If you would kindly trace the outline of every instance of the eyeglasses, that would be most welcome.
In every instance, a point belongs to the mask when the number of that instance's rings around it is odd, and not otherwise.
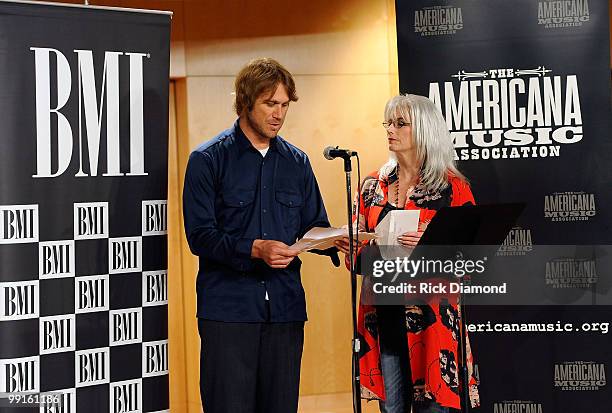
[[[406,126],[410,126],[412,122],[406,122],[402,120],[398,120],[394,121],[386,121],[382,122],[382,126],[386,129],[389,129],[392,125],[397,129],[399,129]]]

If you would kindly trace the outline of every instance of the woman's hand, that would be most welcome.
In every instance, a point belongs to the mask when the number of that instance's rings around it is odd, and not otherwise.
[[[415,247],[420,240],[429,222],[424,222],[419,225],[417,232],[408,232],[403,234],[397,238],[398,242],[403,246],[410,247]]]

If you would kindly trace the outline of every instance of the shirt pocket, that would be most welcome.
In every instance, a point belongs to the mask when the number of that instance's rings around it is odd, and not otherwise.
[[[275,197],[279,208],[283,226],[284,226],[292,240],[296,238],[300,229],[301,219],[301,212],[303,205],[303,197],[299,192],[287,190],[277,190],[275,193]]]
[[[225,192],[222,194],[223,206],[220,216],[220,220],[219,224],[222,230],[224,230],[230,233],[239,232],[244,232],[249,221],[249,217],[251,213],[253,204],[255,197],[255,191],[249,190],[251,191],[235,191]]]

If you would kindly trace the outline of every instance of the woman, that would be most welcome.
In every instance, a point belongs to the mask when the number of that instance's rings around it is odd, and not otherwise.
[[[382,413],[403,413],[408,412],[421,413],[448,412],[460,408],[458,368],[458,323],[459,313],[456,301],[431,296],[420,305],[398,306],[374,306],[361,303],[358,329],[362,339],[360,361],[362,398],[381,400],[380,407]],[[454,165],[452,141],[442,114],[428,98],[415,95],[399,95],[389,100],[386,105],[384,126],[387,133],[388,147],[391,154],[390,161],[364,179],[359,196],[360,231],[372,232],[385,215],[395,209],[420,209],[419,231],[398,236],[399,244],[413,248],[419,241],[427,224],[441,207],[475,203],[465,178]],[[470,385],[472,407],[479,405],[476,382],[472,379]],[[471,351],[467,342],[468,370],[472,378]],[[337,246],[345,252],[349,244],[345,242]]]

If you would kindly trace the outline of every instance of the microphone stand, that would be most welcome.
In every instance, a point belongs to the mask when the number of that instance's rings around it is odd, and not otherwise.
[[[352,192],[351,185],[351,173],[352,169],[350,156],[343,157],[344,163],[344,169],[346,177],[347,211],[349,243],[349,262],[351,289],[351,298],[352,320],[353,333],[352,346],[352,383],[353,413],[361,413],[360,380],[359,355],[360,349],[360,342],[357,330],[357,276],[355,270],[355,258],[353,226],[353,212],[351,196]]]

